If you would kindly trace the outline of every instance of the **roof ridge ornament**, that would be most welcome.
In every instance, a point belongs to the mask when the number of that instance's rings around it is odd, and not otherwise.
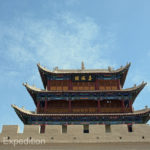
[[[55,68],[54,66],[54,71],[58,71],[58,66],[56,66]]]
[[[27,86],[28,85],[26,81],[24,84],[23,82],[23,86]]]
[[[108,71],[111,72],[112,71],[112,67],[108,66]]]
[[[81,70],[85,70],[84,62],[82,60],[81,66]]]

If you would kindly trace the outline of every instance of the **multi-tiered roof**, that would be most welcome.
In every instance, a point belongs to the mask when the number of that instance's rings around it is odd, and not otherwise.
[[[31,86],[26,83],[22,85],[24,85],[31,96],[36,106],[36,111],[34,112],[28,111],[22,108],[17,107],[16,105],[12,105],[20,119],[22,120],[24,124],[105,124],[113,124],[146,123],[149,119],[150,109],[146,108],[138,111],[134,111],[132,106],[137,96],[144,87],[147,84],[143,82],[139,85],[131,88],[123,89],[123,87],[129,67],[130,67],[130,63],[125,66],[115,70],[110,67],[106,70],[102,69],[96,69],[91,70],[85,69],[83,62],[81,69],[75,70],[61,70],[56,67],[52,72],[39,64],[37,65],[39,70],[40,75],[44,86],[44,90]]]

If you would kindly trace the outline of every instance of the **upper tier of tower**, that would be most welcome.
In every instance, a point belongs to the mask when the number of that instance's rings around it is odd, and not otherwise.
[[[79,91],[83,91],[102,90],[118,90],[122,88],[123,88],[124,83],[130,66],[130,63],[127,63],[127,65],[118,69],[115,70],[110,67],[107,68],[109,69],[85,69],[83,61],[82,64],[81,69],[75,70],[66,70],[58,69],[58,67],[54,67],[56,68],[52,71],[47,69],[39,64],[37,64],[39,71],[44,87],[46,90],[55,91],[66,91],[70,90]]]

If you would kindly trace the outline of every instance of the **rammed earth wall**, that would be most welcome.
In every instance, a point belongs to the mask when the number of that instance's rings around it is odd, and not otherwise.
[[[83,125],[68,125],[67,128],[67,132],[63,133],[62,132],[62,126],[60,125],[47,125],[45,129],[45,133],[40,133],[40,126],[38,125],[26,125],[25,124],[23,133],[19,133],[19,127],[16,125],[4,125],[0,134],[0,142],[5,144],[4,142],[10,143],[8,142],[10,141],[22,139],[23,140],[28,139],[29,141],[36,140],[44,140],[43,144],[46,143],[96,143],[117,142],[149,142],[150,144],[150,127],[149,125],[141,124],[136,124],[132,126],[132,132],[129,132],[127,125],[113,125],[109,126],[101,125],[89,125],[89,133],[84,133],[84,130]]]

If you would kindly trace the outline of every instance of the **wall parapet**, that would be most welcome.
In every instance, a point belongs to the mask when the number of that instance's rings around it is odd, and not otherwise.
[[[29,140],[36,139],[41,139],[45,140],[45,143],[97,143],[118,142],[149,142],[150,144],[150,126],[146,124],[141,124],[127,125],[122,125],[85,125],[67,125],[63,126],[59,125],[46,125],[45,128],[44,133],[41,133],[41,126],[39,125],[26,125],[25,124],[23,133],[19,133],[19,126],[17,125],[5,125],[2,127],[2,131],[0,134],[0,142],[3,143],[4,138],[8,140],[21,139],[26,139],[28,138]]]

